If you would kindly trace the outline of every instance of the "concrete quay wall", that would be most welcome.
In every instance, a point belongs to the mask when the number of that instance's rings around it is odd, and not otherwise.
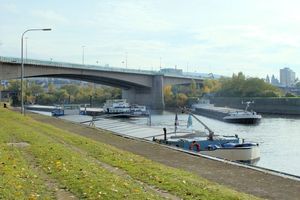
[[[251,101],[255,101],[253,102],[255,103],[250,105],[249,110],[253,110],[259,113],[268,114],[294,115],[300,115],[300,98],[239,98],[219,97],[215,97],[210,100],[211,103],[218,107],[228,107],[240,109],[244,109],[246,104],[242,104],[242,102]]]

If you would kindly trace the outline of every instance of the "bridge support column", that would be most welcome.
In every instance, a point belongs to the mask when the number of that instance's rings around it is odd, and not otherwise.
[[[153,109],[162,110],[165,108],[164,99],[163,89],[164,83],[163,81],[164,79],[162,75],[155,75],[153,79],[152,92],[151,90],[152,101],[152,105]]]
[[[127,99],[129,103],[133,104],[146,105],[147,107],[151,107],[151,109],[162,110],[164,109],[164,105],[163,86],[163,76],[159,75],[160,76],[155,76],[153,77],[153,81],[152,88],[150,89],[135,88],[131,88],[127,90],[123,89],[122,92],[122,98]]]

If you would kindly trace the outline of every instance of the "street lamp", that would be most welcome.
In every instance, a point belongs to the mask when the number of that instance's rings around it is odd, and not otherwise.
[[[25,59],[27,62],[27,43],[28,37],[25,37]]]
[[[27,30],[23,32],[21,39],[21,113],[24,114],[25,114],[24,103],[23,91],[23,87],[24,71],[24,67],[23,50],[23,42],[25,33],[26,33],[30,31],[51,31],[51,28],[46,28],[42,29],[27,29]]]

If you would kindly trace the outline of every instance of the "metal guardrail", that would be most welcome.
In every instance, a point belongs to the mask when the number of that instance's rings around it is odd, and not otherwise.
[[[127,69],[115,67],[109,67],[93,65],[85,65],[72,63],[62,62],[47,61],[31,59],[24,59],[24,64],[36,65],[43,66],[49,66],[66,68],[85,69],[93,70],[106,71],[122,72],[133,73],[143,74],[150,75],[159,74],[160,72],[155,71],[139,70],[131,69]],[[21,58],[7,57],[0,56],[0,62],[12,63],[21,64]]]
[[[170,77],[187,78],[196,79],[200,79],[200,77],[194,76],[196,77],[191,76],[177,75],[159,72],[160,71],[147,70],[127,69],[116,67],[108,67],[96,65],[86,65],[71,63],[63,62],[49,61],[30,59],[24,59],[24,64],[28,64],[32,65],[57,67],[66,68],[78,69],[95,70],[101,71],[131,73],[135,74],[150,75],[164,75]],[[0,56],[0,62],[5,63],[21,64],[21,60],[20,58]]]

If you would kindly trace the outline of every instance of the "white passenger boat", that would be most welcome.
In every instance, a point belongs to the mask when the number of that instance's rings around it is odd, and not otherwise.
[[[149,115],[149,113],[146,108],[146,106],[137,105],[135,104],[131,105],[125,100],[127,99],[116,99],[112,100],[107,100],[103,107],[103,109],[104,113],[113,117],[136,117]]]

